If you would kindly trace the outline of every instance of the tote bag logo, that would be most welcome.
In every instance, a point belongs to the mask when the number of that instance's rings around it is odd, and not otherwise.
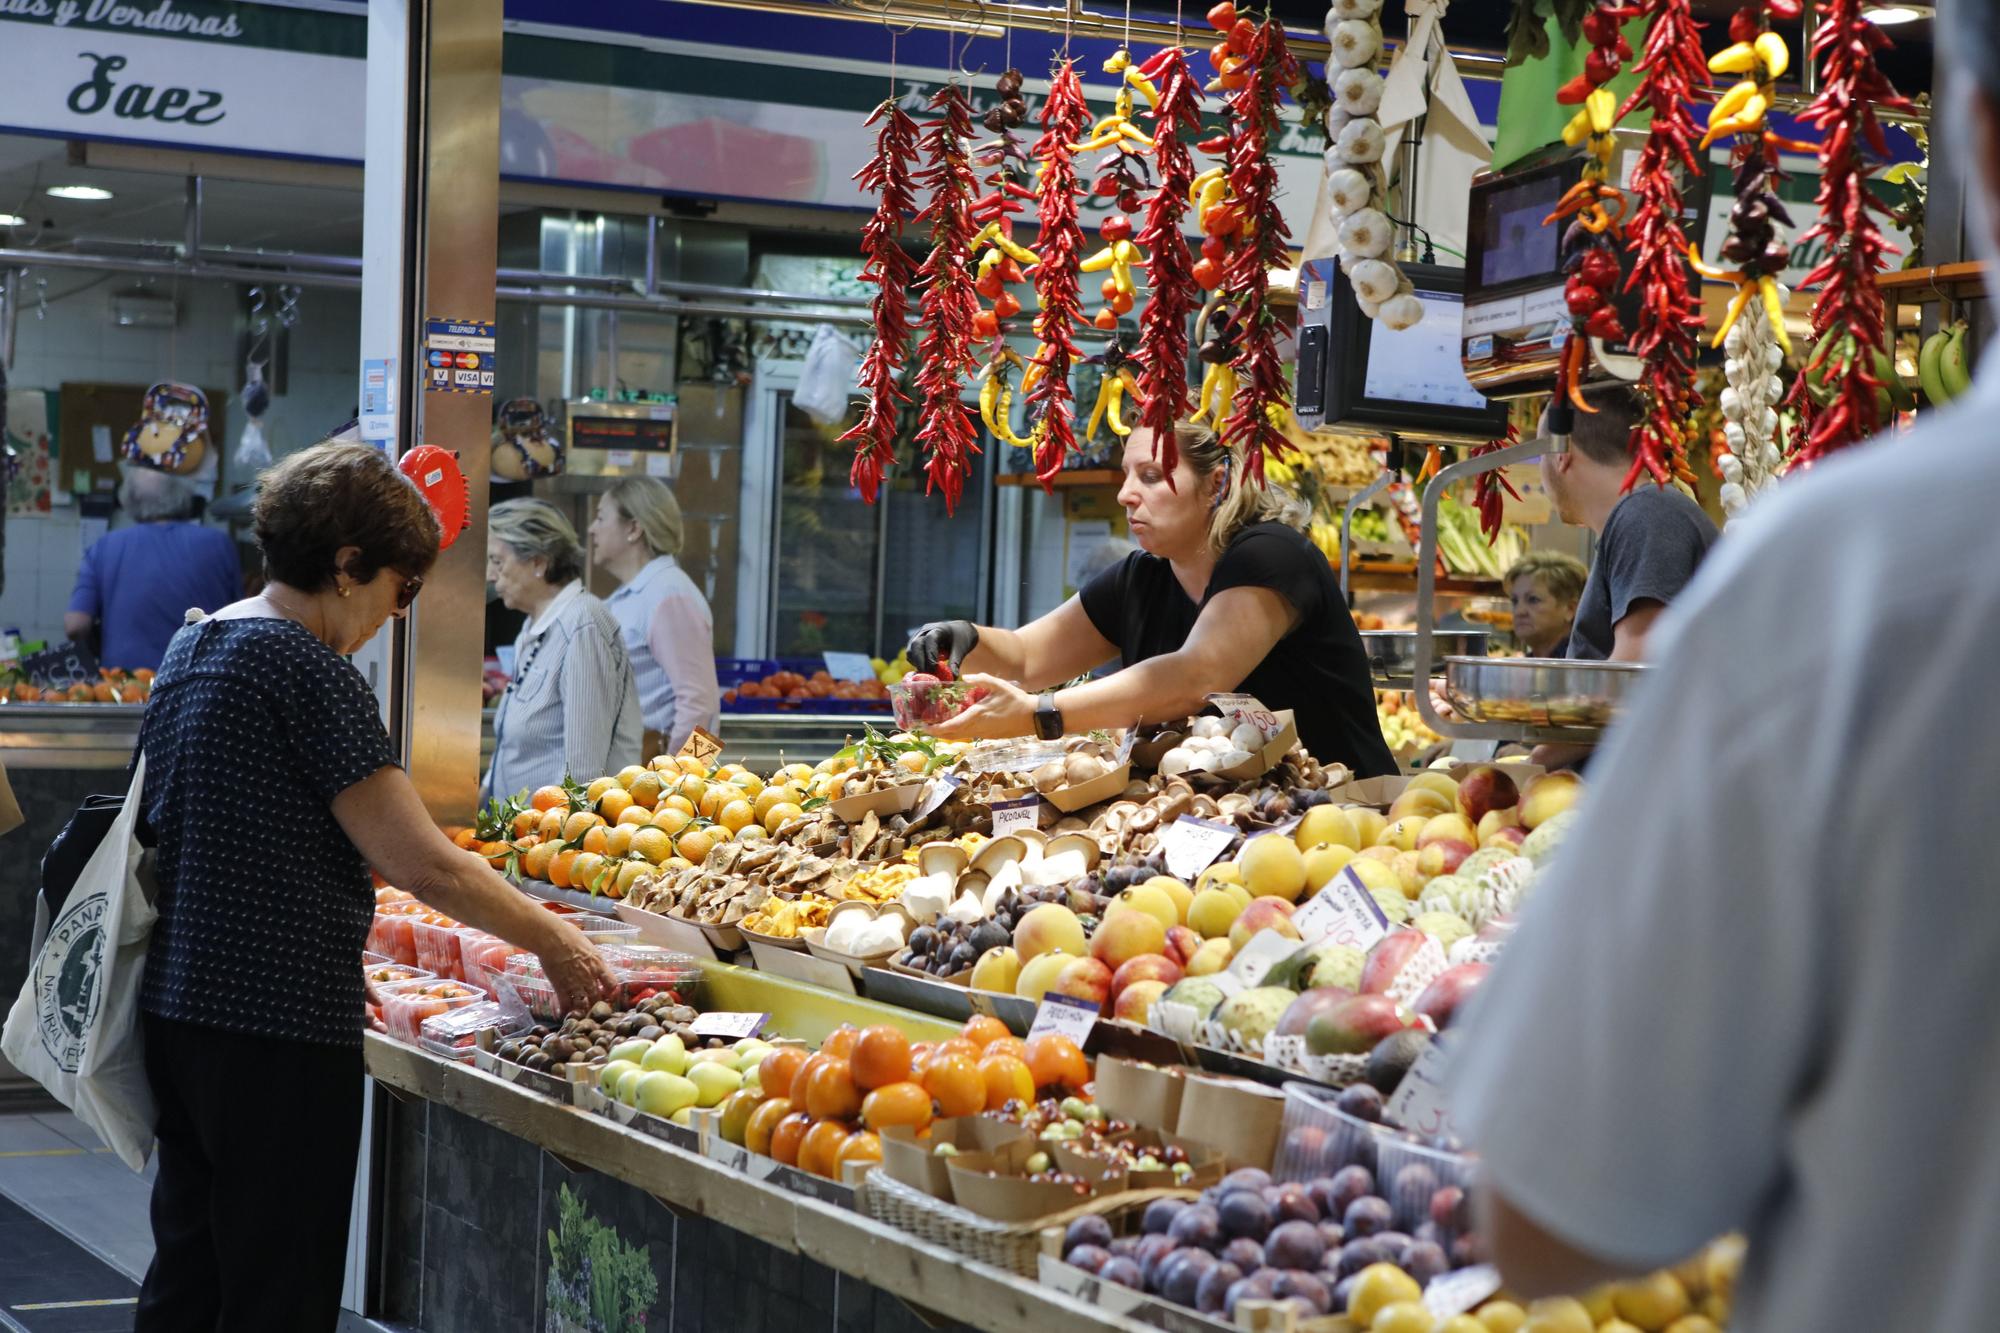
[[[38,1024],[44,1049],[64,1072],[76,1073],[103,996],[100,978],[105,957],[106,937],[103,922],[109,903],[102,894],[91,894],[60,918],[52,928],[37,963],[36,982]]]

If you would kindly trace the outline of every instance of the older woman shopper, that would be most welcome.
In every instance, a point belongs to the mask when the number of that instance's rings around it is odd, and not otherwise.
[[[84,552],[64,621],[64,632],[72,641],[85,642],[95,630],[99,636],[97,654],[103,665],[127,669],[157,669],[187,610],[213,611],[240,598],[244,590],[237,547],[226,533],[192,521],[196,495],[184,480],[149,466],[127,465],[118,498],[132,525],[105,534]]]
[[[1588,572],[1581,561],[1563,552],[1538,550],[1525,553],[1506,573],[1503,583],[1512,604],[1514,637],[1527,656],[1537,658],[1559,658],[1565,655]]]
[[[510,683],[500,697],[494,723],[496,749],[482,785],[482,798],[504,796],[571,777],[584,781],[640,761],[642,721],[635,674],[617,623],[605,604],[582,588],[583,554],[575,529],[555,506],[538,499],[515,499],[496,504],[490,512],[487,575],[505,605],[528,616],[515,645]]]
[[[646,757],[678,751],[697,727],[716,732],[719,721],[719,688],[715,666],[711,610],[704,596],[677,562],[683,535],[682,513],[672,490],[654,477],[626,477],[600,496],[588,532],[592,556],[621,583],[605,602],[618,623],[635,671],[646,733],[642,752]]]
[[[582,934],[532,903],[477,857],[453,846],[431,821],[393,751],[372,692],[345,656],[368,642],[388,619],[406,614],[437,554],[440,530],[424,499],[376,448],[327,443],[289,456],[261,477],[253,520],[270,579],[261,593],[184,627],[169,645],[142,724],[145,820],[155,832],[159,918],[151,938],[139,999],[147,1075],[157,1104],[158,1170],[150,1205],[156,1250],[137,1303],[136,1330],[333,1330],[338,1314],[362,1110],[363,950],[374,907],[369,868],[449,914],[537,952],[568,1005],[589,1005],[611,988],[610,972]]]

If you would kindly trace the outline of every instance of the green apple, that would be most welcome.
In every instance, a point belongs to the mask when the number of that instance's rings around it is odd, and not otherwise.
[[[608,1061],[598,1075],[599,1086],[605,1096],[614,1100],[618,1098],[623,1078],[642,1071],[635,1057],[620,1057]],[[637,1043],[643,1047],[648,1043]]]
[[[716,1106],[741,1086],[742,1076],[735,1070],[722,1062],[708,1061],[693,1064],[686,1075],[698,1090],[698,1105],[703,1108]]]
[[[697,1085],[687,1079],[663,1070],[641,1073],[636,1081],[637,1093],[635,1104],[641,1111],[661,1117],[670,1117],[676,1112],[695,1105],[699,1095]]]
[[[642,1068],[648,1071],[664,1072],[677,1075],[683,1074],[690,1060],[680,1036],[667,1034],[654,1041],[641,1060]]]
[[[643,1040],[631,1039],[619,1043],[610,1049],[609,1056],[610,1061],[628,1061],[636,1065],[642,1061],[645,1055],[652,1048],[652,1043]]]

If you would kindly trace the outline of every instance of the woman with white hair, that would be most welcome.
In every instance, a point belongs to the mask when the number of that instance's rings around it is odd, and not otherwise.
[[[615,619],[603,603],[582,588],[583,553],[573,526],[555,506],[538,499],[513,499],[493,506],[489,516],[487,577],[506,606],[529,616],[516,642],[511,680],[497,703],[494,756],[482,784],[481,799],[507,796],[569,777],[584,782],[640,761],[641,716],[634,672]]]
[[[719,725],[719,689],[715,667],[711,610],[704,596],[676,561],[683,539],[683,517],[673,492],[655,477],[626,477],[600,496],[588,533],[592,554],[622,585],[605,602],[617,621],[636,673],[646,734],[643,752],[647,757],[678,751],[697,727],[716,732]]]
[[[84,552],[64,621],[64,633],[74,642],[88,642],[94,628],[101,631],[96,655],[106,667],[156,670],[188,610],[215,611],[243,597],[242,568],[236,546],[226,533],[193,521],[195,494],[184,480],[149,466],[127,465],[120,488],[120,505],[134,524],[103,535]]]

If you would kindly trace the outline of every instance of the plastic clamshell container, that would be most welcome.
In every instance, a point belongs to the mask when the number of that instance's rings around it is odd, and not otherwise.
[[[1395,1137],[1393,1131],[1343,1112],[1334,1104],[1338,1090],[1302,1081],[1290,1081],[1283,1085],[1285,1103],[1272,1178],[1282,1182],[1330,1176],[1346,1166],[1358,1165],[1376,1173],[1382,1159],[1384,1142]]]
[[[965,708],[966,689],[957,682],[917,682],[901,681],[888,686],[889,700],[896,724],[899,729],[910,731],[943,722]]]
[[[484,1001],[459,1007],[423,1020],[419,1030],[418,1045],[427,1052],[449,1059],[470,1063],[480,1032],[490,1030],[502,1036],[526,1030],[517,1020],[510,1020],[500,1003]]]
[[[411,929],[418,965],[436,976],[464,980],[459,941],[460,924],[454,921],[432,922],[419,919],[412,924]]]
[[[363,976],[369,983],[379,986],[405,981],[433,979],[436,974],[424,968],[389,960],[371,963],[363,962]]]
[[[516,954],[531,952],[498,937],[473,927],[461,927],[460,932],[460,952],[463,965],[463,979],[469,984],[477,986],[491,994],[496,993],[498,974],[504,969],[506,959]]]
[[[699,960],[690,955],[652,945],[616,943],[602,946],[601,953],[621,984],[619,1005],[628,1007],[643,997],[646,991],[672,991],[679,1003],[690,1003],[703,974]]]
[[[485,994],[461,981],[436,978],[393,983],[380,988],[382,1019],[391,1036],[417,1045],[421,1025],[426,1019],[474,1004],[486,1002]]]
[[[367,951],[413,966],[418,966],[413,933],[414,918],[431,910],[420,902],[410,900],[377,906],[365,947]]]
[[[594,942],[600,945],[627,940],[636,941],[640,927],[622,920],[586,913],[579,913],[566,918],[568,924],[582,932]]]
[[[1432,1197],[1440,1189],[1451,1185],[1470,1192],[1477,1169],[1477,1159],[1469,1155],[1432,1147],[1396,1134],[1383,1133],[1378,1140],[1377,1192],[1390,1203],[1397,1228],[1412,1232],[1431,1215]]]

